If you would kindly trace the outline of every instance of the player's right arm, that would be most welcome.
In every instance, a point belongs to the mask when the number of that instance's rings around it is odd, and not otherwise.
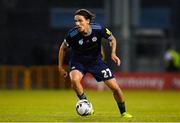
[[[67,71],[65,71],[64,67],[63,69],[63,64],[65,52],[65,50],[67,47],[64,42],[63,42],[60,47],[59,49],[58,60],[59,60],[58,63],[58,67],[61,75],[64,75],[62,76],[67,77],[68,73],[67,75]]]

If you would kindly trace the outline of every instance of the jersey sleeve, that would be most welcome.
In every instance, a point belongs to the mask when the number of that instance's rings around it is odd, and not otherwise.
[[[65,37],[63,42],[65,45],[65,46],[69,47],[69,43],[67,41]]]
[[[70,30],[64,39],[64,43],[67,47],[71,47],[72,45],[72,39],[73,41],[75,37],[78,33],[78,32],[77,28],[74,28],[70,29]]]
[[[71,36],[70,38],[69,33],[64,39],[64,41],[63,41],[65,45],[65,46],[70,47]]]
[[[107,28],[103,27],[101,31],[102,35],[105,39],[110,40],[108,41],[112,40],[112,35],[111,31]]]

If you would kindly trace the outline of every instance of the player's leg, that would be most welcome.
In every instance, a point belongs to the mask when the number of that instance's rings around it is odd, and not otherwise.
[[[100,60],[98,60],[97,63],[98,64],[96,64],[90,69],[89,70],[90,72],[95,78],[98,82],[103,81],[104,81],[107,86],[112,90],[114,97],[117,103],[120,110],[121,114],[125,112],[125,106],[124,101],[123,94],[121,90],[116,82],[116,81],[113,74],[112,73],[112,72],[104,61]]]
[[[71,85],[74,90],[75,91],[77,95],[80,100],[85,99],[87,99],[84,93],[83,88],[81,83],[82,77],[83,79],[83,74],[78,70],[72,70],[70,73]],[[92,109],[90,113],[89,111],[89,115],[93,114],[94,113],[94,109]]]
[[[104,61],[100,60],[98,60],[95,65],[88,69],[88,70],[94,77],[98,82],[103,81],[104,81],[107,86],[112,90],[114,97],[118,105],[118,107],[123,117],[124,114],[128,114],[126,112],[124,100],[123,94],[118,84],[117,83],[115,78],[114,77],[114,76],[108,66]],[[130,114],[129,117],[132,117]]]
[[[107,86],[112,90],[114,97],[117,102],[124,102],[124,98],[123,93],[118,84],[117,83],[115,78],[111,78],[113,79],[106,80],[104,81]]]
[[[71,86],[74,90],[79,98],[80,99],[86,99],[86,97],[84,93],[83,88],[81,84],[81,81],[83,77],[83,74],[78,70],[73,70],[70,72]]]
[[[117,81],[113,78],[114,79],[106,80],[103,82],[112,90],[114,98],[116,101],[116,102],[120,104],[120,106],[118,105],[120,109],[121,114],[125,112],[126,111],[125,108],[124,100],[123,93],[120,88],[116,82]]]
[[[114,98],[116,101],[121,114],[123,117],[131,118],[133,116],[131,115],[130,114],[126,112],[125,101],[124,100],[123,93],[118,84],[117,83],[115,78],[111,78],[113,79],[106,80],[104,81],[107,86],[112,90]]]

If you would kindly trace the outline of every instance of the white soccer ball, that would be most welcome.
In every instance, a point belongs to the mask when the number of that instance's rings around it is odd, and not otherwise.
[[[90,115],[93,108],[92,109],[92,105],[91,102],[85,99],[81,99],[83,100],[79,100],[76,104],[76,108],[75,106],[77,114],[81,116],[85,116]]]

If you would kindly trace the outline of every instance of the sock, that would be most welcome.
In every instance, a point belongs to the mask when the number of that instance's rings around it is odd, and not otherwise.
[[[80,95],[77,95],[80,100],[85,99],[87,99],[84,93]]]
[[[118,107],[121,114],[124,114],[122,113],[126,112],[125,106],[125,102],[117,102]]]

